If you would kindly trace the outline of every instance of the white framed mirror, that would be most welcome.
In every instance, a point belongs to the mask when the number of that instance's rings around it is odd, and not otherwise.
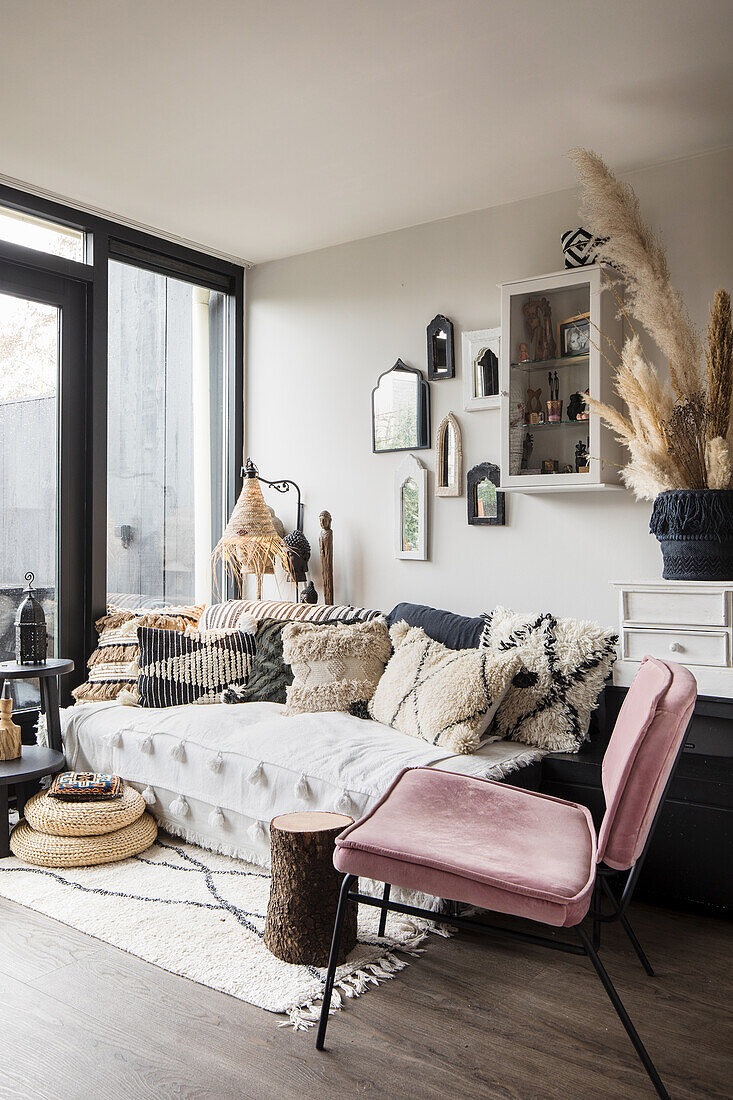
[[[462,363],[464,394],[464,407],[466,411],[477,411],[487,409],[498,409],[500,404],[499,374],[500,341],[501,327],[487,329],[462,332]]]
[[[395,475],[394,488],[394,520],[396,557],[402,559],[427,560],[427,502],[426,498],[427,472],[421,461],[412,455],[408,455],[400,465]]]
[[[459,425],[454,415],[450,412],[441,422],[437,430],[435,443],[436,463],[435,495],[441,497],[462,496],[462,439]]]

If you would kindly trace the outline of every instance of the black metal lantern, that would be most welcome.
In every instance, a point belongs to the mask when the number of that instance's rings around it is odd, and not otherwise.
[[[18,610],[15,621],[16,645],[16,660],[18,664],[33,665],[46,663],[47,645],[46,619],[41,605],[33,594],[32,583],[35,575],[29,571],[25,575],[28,586]]]

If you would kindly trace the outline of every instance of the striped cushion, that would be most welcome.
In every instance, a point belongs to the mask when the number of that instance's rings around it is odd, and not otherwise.
[[[224,633],[180,632],[140,626],[138,633],[140,650],[137,686],[141,707],[164,707],[197,703],[219,702],[222,692],[229,684],[246,684],[255,650],[254,635],[235,630]]]
[[[91,655],[87,663],[89,670],[88,680],[71,692],[77,703],[114,700],[125,689],[135,694],[138,671],[138,627],[146,626],[169,630],[182,631],[189,627],[194,627],[203,609],[199,606],[176,606],[157,609],[142,608],[135,612],[110,604],[106,615],[98,620],[95,625],[99,633],[98,647]]]
[[[357,608],[349,605],[327,605],[291,603],[286,601],[274,602],[247,600],[230,600],[222,603],[206,606],[197,626],[202,631],[214,629],[236,629],[239,623],[240,617],[247,616],[256,620],[269,619],[281,621],[332,622],[339,621],[367,621],[379,616],[381,612],[361,607]]]

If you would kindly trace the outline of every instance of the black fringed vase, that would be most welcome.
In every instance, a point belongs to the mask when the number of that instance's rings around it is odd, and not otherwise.
[[[703,490],[671,490],[660,493],[654,502],[650,523],[650,530],[660,542],[664,565],[662,577],[669,580],[705,581],[733,581],[733,490]]]

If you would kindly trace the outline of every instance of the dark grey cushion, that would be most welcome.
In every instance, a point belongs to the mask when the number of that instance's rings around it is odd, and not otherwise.
[[[475,648],[479,645],[484,625],[484,616],[468,617],[423,605],[404,602],[396,605],[387,617],[388,626],[392,626],[395,622],[406,621],[409,626],[421,627],[429,637],[454,650]]]

